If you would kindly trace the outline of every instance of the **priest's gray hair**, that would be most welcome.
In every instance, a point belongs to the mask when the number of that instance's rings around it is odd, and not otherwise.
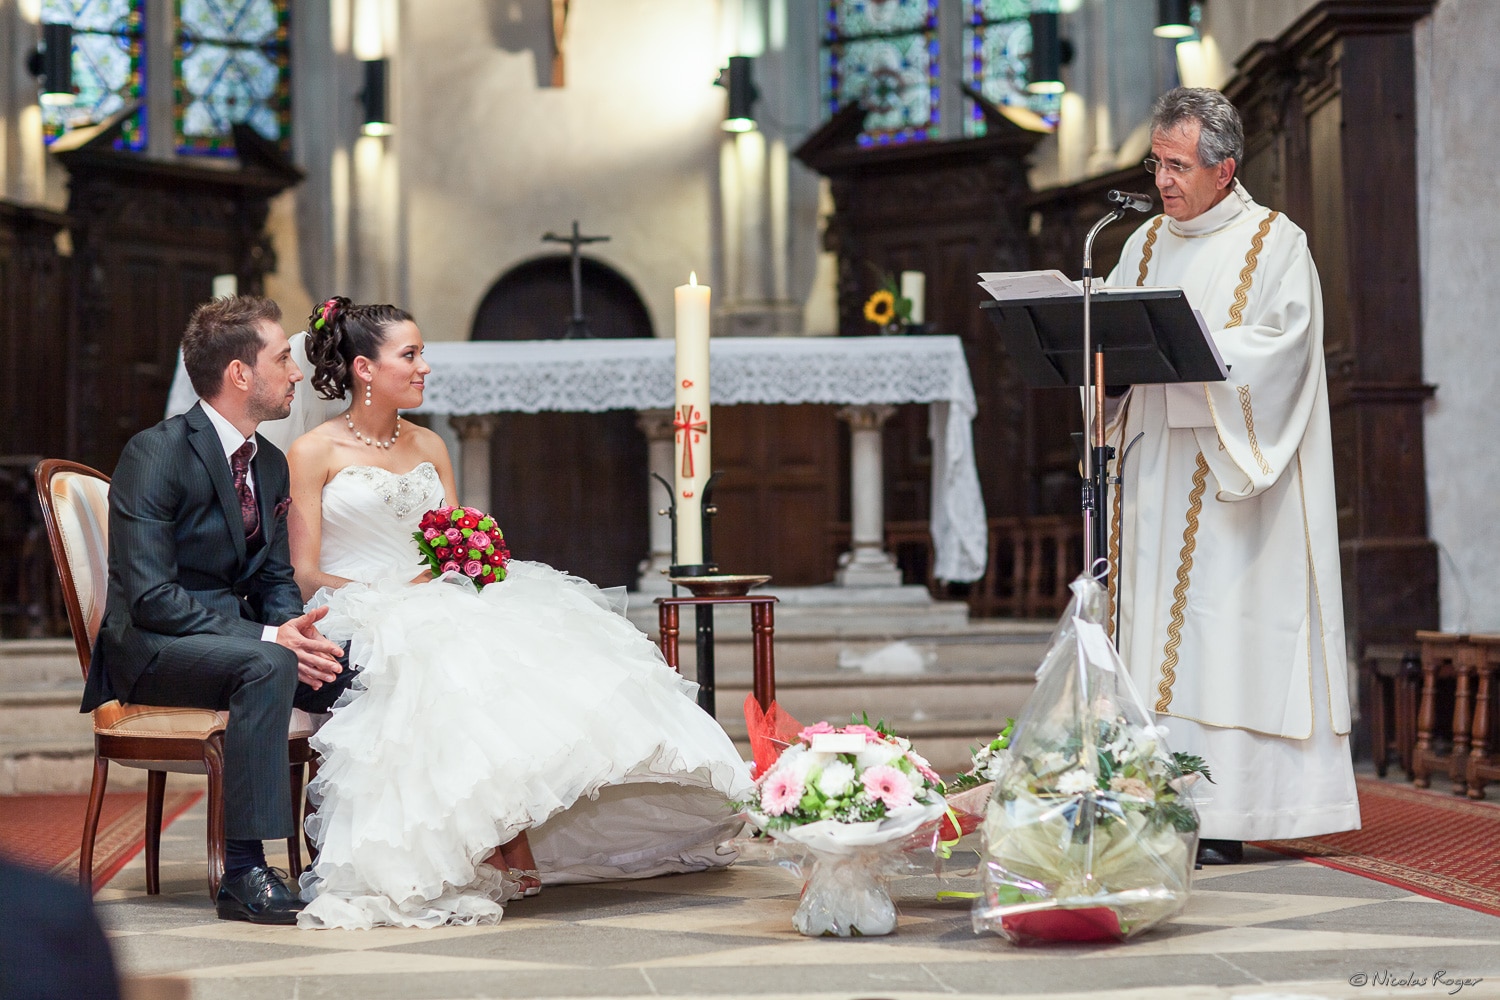
[[[1172,131],[1190,121],[1195,121],[1201,126],[1197,152],[1201,165],[1211,167],[1233,157],[1237,167],[1244,161],[1244,133],[1240,117],[1233,105],[1222,93],[1214,89],[1177,87],[1157,99],[1152,109],[1151,134]]]

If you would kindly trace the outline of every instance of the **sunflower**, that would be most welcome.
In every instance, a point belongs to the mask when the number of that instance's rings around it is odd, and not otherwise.
[[[891,291],[882,289],[873,293],[864,305],[864,315],[865,319],[875,324],[883,326],[895,320],[896,310],[895,297]]]

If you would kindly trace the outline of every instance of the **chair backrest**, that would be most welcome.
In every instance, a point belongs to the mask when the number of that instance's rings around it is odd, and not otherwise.
[[[100,628],[108,586],[108,500],[109,478],[96,470],[77,463],[53,459],[38,463],[35,478],[53,557],[58,572],[83,675],[87,678],[93,642]]]

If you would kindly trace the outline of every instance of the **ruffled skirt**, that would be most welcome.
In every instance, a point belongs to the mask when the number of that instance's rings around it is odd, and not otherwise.
[[[512,562],[508,578],[479,592],[459,577],[413,586],[390,583],[319,592],[312,603],[331,607],[320,627],[330,639],[350,642],[350,661],[360,672],[312,743],[323,759],[308,792],[316,807],[306,826],[319,851],[317,864],[302,877],[302,927],[426,926],[497,921],[514,887],[485,862],[497,846],[526,830],[545,883],[643,877],[729,864],[735,855],[718,846],[740,828],[728,804],[750,790],[748,770],[721,727],[692,700],[697,687],[668,668],[654,645],[625,618],[610,611],[598,588],[538,563]]]

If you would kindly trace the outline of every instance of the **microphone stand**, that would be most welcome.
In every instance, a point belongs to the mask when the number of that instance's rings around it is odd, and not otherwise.
[[[1109,569],[1107,550],[1108,527],[1105,515],[1108,485],[1107,468],[1115,450],[1105,443],[1104,412],[1104,353],[1094,350],[1091,329],[1092,246],[1097,234],[1108,225],[1124,217],[1127,206],[1121,205],[1099,220],[1087,234],[1084,246],[1082,277],[1083,299],[1084,382],[1085,394],[1084,417],[1084,480],[1081,493],[1081,503],[1084,526],[1084,570],[1103,585],[1107,580]],[[1096,570],[1096,563],[1102,559],[1104,566]]]

